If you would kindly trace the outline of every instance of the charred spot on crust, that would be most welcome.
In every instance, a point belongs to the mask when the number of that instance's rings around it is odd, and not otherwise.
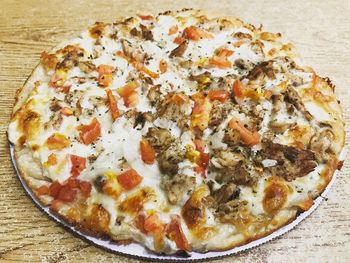
[[[330,86],[333,92],[335,91],[335,86],[336,88],[335,83],[334,85],[329,77],[323,77],[325,78],[321,78],[328,84],[329,88]]]

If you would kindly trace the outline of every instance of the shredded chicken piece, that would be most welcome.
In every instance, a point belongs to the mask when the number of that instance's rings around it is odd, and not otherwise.
[[[267,167],[264,169],[269,170],[271,174],[283,177],[286,181],[292,181],[298,177],[302,177],[308,174],[314,170],[317,166],[316,157],[312,151],[308,150],[302,150],[298,148],[290,146],[274,143],[266,139],[262,142],[264,146],[260,153],[262,159],[269,159],[277,161],[277,165],[271,167]]]
[[[193,190],[193,189],[195,185],[195,178],[182,174],[177,174],[173,176],[167,175],[162,176],[161,181],[161,187],[164,189],[167,196],[168,200],[171,204],[175,204],[179,202],[182,198],[186,192]]]

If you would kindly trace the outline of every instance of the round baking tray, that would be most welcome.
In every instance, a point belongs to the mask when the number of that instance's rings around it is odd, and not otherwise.
[[[191,252],[186,256],[180,255],[160,255],[153,253],[141,245],[136,243],[133,243],[125,245],[118,244],[108,239],[101,239],[90,236],[74,227],[70,225],[57,215],[50,210],[48,206],[44,206],[30,189],[20,174],[14,156],[14,146],[9,142],[12,162],[17,175],[26,193],[33,201],[37,207],[38,207],[49,216],[53,220],[69,230],[77,236],[94,244],[95,245],[111,252],[129,257],[146,260],[171,261],[199,261],[209,259],[217,259],[244,251],[260,245],[280,236],[294,228],[297,225],[314,211],[326,197],[326,196],[334,182],[339,171],[337,169],[331,181],[319,197],[315,199],[312,207],[308,210],[299,214],[295,220],[274,232],[264,237],[241,246],[236,247],[232,249],[224,251],[214,251],[205,253]],[[343,160],[345,156],[345,152],[343,149],[339,159]]]

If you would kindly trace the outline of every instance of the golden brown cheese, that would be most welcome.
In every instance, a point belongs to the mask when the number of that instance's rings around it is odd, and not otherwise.
[[[144,204],[155,197],[154,190],[150,188],[143,188],[138,191],[127,197],[120,202],[119,206],[119,210],[123,212],[131,214],[135,214],[140,211],[142,210]]]
[[[84,231],[97,235],[108,235],[109,231],[110,215],[107,210],[100,205],[96,204],[93,205],[89,213],[87,213],[87,206],[83,204],[76,207],[70,208],[67,214],[68,218],[74,219]]]
[[[41,119],[40,115],[36,112],[29,109],[24,109],[19,110],[16,114],[14,118],[18,120],[18,129],[22,132],[24,137],[21,137],[21,143],[22,145],[24,140],[25,142],[25,139],[31,139],[35,137],[35,136],[38,132],[40,128],[41,123]]]
[[[275,214],[286,204],[288,197],[289,190],[287,185],[286,184],[281,178],[277,177],[270,177],[264,190],[264,195],[262,200],[264,209],[268,214]]]

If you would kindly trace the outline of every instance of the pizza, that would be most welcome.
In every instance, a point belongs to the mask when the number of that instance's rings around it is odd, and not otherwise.
[[[41,202],[71,225],[95,237],[107,238],[122,244],[136,242],[159,254],[169,254],[194,251],[201,252],[225,250],[256,240],[273,232],[292,221],[301,213],[309,209],[331,180],[335,171],[341,167],[340,153],[344,145],[344,124],[341,107],[334,93],[334,86],[329,79],[318,76],[312,68],[302,65],[292,44],[284,40],[280,34],[268,32],[235,18],[210,15],[200,11],[186,9],[175,12],[169,11],[155,15],[139,15],[120,19],[113,23],[97,22],[77,38],[64,42],[49,52],[42,52],[40,62],[22,88],[17,91],[13,113],[7,135],[15,150],[15,158],[22,177]]]

